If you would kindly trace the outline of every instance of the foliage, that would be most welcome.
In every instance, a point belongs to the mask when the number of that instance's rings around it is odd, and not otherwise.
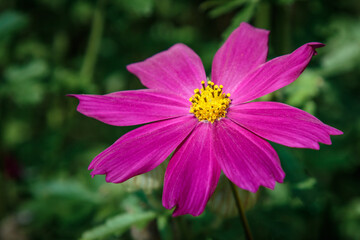
[[[76,100],[65,97],[70,93],[86,93],[101,94],[128,89],[142,88],[140,82],[125,70],[127,64],[142,60],[178,42],[186,43],[203,58],[206,70],[210,73],[212,57],[222,42],[241,21],[248,21],[256,26],[271,30],[269,58],[287,53],[306,42],[319,41],[327,44],[312,61],[309,67],[297,81],[284,89],[264,97],[263,100],[282,101],[310,112],[329,124],[341,129],[345,135],[333,138],[333,146],[322,145],[320,151],[287,148],[274,144],[287,174],[284,184],[278,184],[274,191],[262,189],[254,196],[243,193],[243,198],[249,200],[247,214],[255,239],[360,239],[359,187],[360,111],[360,18],[360,5],[358,0],[337,1],[263,0],[142,0],[130,1],[108,0],[26,0],[0,1],[0,186],[2,192],[0,200],[0,239],[114,239],[119,236],[123,239],[143,239],[138,236],[168,239],[244,239],[244,233],[236,216],[230,191],[222,183],[204,214],[198,217],[185,216],[174,218],[161,204],[161,184],[166,164],[144,176],[139,176],[125,184],[107,184],[101,175],[91,179],[86,168],[93,157],[133,127],[116,127],[105,125],[76,113]]]

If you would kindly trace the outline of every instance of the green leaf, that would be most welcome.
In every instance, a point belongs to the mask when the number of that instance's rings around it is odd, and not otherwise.
[[[138,16],[145,17],[149,16],[152,14],[154,6],[154,2],[151,0],[134,0],[130,1],[119,1],[118,4],[119,4],[128,12],[132,14],[134,14]]]
[[[22,83],[25,81],[32,79],[38,80],[46,76],[49,72],[49,67],[47,63],[45,61],[41,60],[34,60],[25,65],[19,66],[11,66],[6,70],[5,75],[6,79],[10,82],[17,82]]]
[[[325,82],[322,76],[317,72],[309,69],[302,73],[302,74],[294,83],[290,85],[282,91],[286,94],[286,98],[285,102],[292,106],[303,108],[310,113],[314,113],[316,106],[312,100],[319,94],[321,89],[325,87]]]
[[[234,0],[226,3],[215,8],[209,13],[210,17],[215,18],[225,14],[235,9],[236,8],[241,6],[247,2],[249,1],[247,0]]]
[[[356,19],[345,19],[338,17],[330,23],[331,36],[324,51],[325,51],[325,56],[323,56],[321,60],[322,66],[322,74],[329,76],[343,73],[353,71],[351,70],[358,69],[360,62],[360,34],[359,30],[360,26],[360,22]]]
[[[49,66],[45,61],[41,60],[34,60],[25,65],[21,65],[11,66],[6,69],[4,73],[5,78],[7,83],[7,87],[6,94],[10,96],[16,103],[20,105],[25,104],[36,104],[42,101],[46,91],[44,82],[42,81],[49,75]]]
[[[0,39],[21,29],[26,25],[27,21],[26,17],[23,15],[17,12],[13,11],[6,11],[1,14],[0,15]]]
[[[282,166],[287,175],[286,176],[286,180],[292,183],[297,184],[307,180],[307,175],[304,168],[303,164],[300,163],[298,158],[295,156],[291,150],[281,146],[277,145],[273,145],[279,156],[281,160]]]
[[[255,11],[257,4],[256,2],[252,2],[248,4],[233,18],[232,23],[224,32],[222,35],[223,39],[227,39],[230,34],[239,26],[241,22],[248,22],[252,17]]]
[[[200,5],[200,9],[205,10],[209,9],[218,5],[222,5],[220,4],[224,1],[220,0],[209,0],[211,1],[207,1],[203,3]]]
[[[36,197],[47,197],[66,198],[81,201],[94,203],[98,203],[100,200],[99,196],[88,189],[80,182],[75,179],[71,179],[65,180],[57,179],[59,180],[54,180],[46,182],[41,182],[37,183],[32,187],[32,191]]]
[[[310,177],[308,178],[303,181],[297,183],[294,187],[300,190],[304,190],[311,189],[315,186],[317,182],[315,178],[312,178]]]
[[[360,233],[359,229],[360,223],[360,198],[355,198],[348,203],[344,206],[343,207],[344,203],[340,208],[335,209],[335,215],[337,219],[341,219],[341,221],[339,221],[339,228],[341,232],[342,232],[344,236],[347,236],[347,239],[359,239],[360,237]]]
[[[133,224],[140,225],[145,224],[153,219],[157,216],[155,212],[151,212],[137,213],[129,213],[121,214],[112,218],[108,219],[104,224],[96,227],[83,233],[81,240],[103,239],[110,235],[120,235],[130,228]]]
[[[277,3],[281,5],[288,5],[292,4],[297,0],[277,0]]]
[[[30,135],[30,126],[26,123],[28,122],[21,120],[23,119],[10,119],[5,122],[2,133],[2,139],[5,146],[15,146],[20,143],[22,143],[29,139]]]

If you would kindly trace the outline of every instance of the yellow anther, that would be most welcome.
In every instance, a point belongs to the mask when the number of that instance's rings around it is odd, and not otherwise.
[[[223,86],[221,85],[219,86],[210,81],[207,82],[207,86],[205,88],[205,81],[201,81],[202,87],[201,92],[199,89],[195,89],[194,92],[195,94],[188,100],[193,103],[190,108],[190,113],[192,113],[197,117],[199,121],[208,121],[212,123],[219,119],[224,118],[226,115],[227,111],[226,111],[230,104],[231,103],[230,94],[223,94],[222,91]]]

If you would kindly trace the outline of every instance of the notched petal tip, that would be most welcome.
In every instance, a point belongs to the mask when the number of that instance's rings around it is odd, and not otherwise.
[[[189,209],[183,206],[179,206],[179,204],[173,205],[174,206],[167,205],[167,204],[163,202],[163,206],[167,209],[169,210],[173,210],[172,217],[176,217],[184,215],[190,215],[196,217],[200,215],[205,211],[205,207],[202,209],[200,209],[196,211],[192,210],[194,209]]]
[[[176,207],[172,214],[172,217],[176,217],[184,215],[193,215],[191,216],[196,217],[202,214],[204,210],[203,210],[199,212],[193,213],[191,212],[181,211],[180,208],[178,208]]]
[[[318,42],[310,42],[306,44],[314,48],[320,48],[326,46],[325,44]]]
[[[305,147],[303,148],[307,148],[315,150],[320,150],[320,147],[319,142],[314,142],[310,143],[307,143],[309,144]],[[327,145],[329,145],[328,143]]]
[[[85,94],[68,94],[65,96],[69,97],[74,98],[78,100],[78,104],[76,108],[76,109],[78,112],[87,116],[87,115],[83,113],[81,104],[82,102],[82,96],[85,96]]]
[[[112,174],[113,175],[107,174],[105,178],[105,181],[108,183],[122,183],[126,181],[127,180],[119,179],[116,175]]]
[[[277,183],[282,183],[284,182],[285,174],[282,170],[282,174],[283,173],[280,179],[278,176],[275,180],[275,177],[270,179],[266,182],[260,182],[256,185],[254,185],[248,188],[244,188],[242,185],[241,187],[237,185],[238,187],[251,192],[253,193],[257,193],[255,192],[259,191],[260,187],[264,187],[273,190],[275,189]]]
[[[126,65],[126,69],[131,73],[135,75],[136,69],[137,69],[136,65],[139,63],[143,62],[144,61],[141,61],[137,62]]]
[[[67,94],[64,96],[77,99],[79,101],[77,107],[77,109],[76,110],[81,113],[81,111],[79,109],[81,102],[82,98],[81,100],[81,97],[86,94]]]
[[[343,135],[344,133],[342,131],[337,129],[330,126],[328,126],[328,133],[331,135],[335,135],[333,136],[338,135]]]
[[[332,135],[342,135],[345,133],[339,130],[335,129],[336,130],[338,131],[330,133]]]
[[[255,186],[254,186],[246,188],[243,186],[241,186],[241,187],[236,184],[234,185],[236,185],[240,188],[246,190],[250,192],[255,193],[259,190],[260,186],[261,185]]]
[[[174,202],[176,201],[168,201],[168,199],[165,199],[163,194],[162,203],[163,207],[164,207],[169,210],[172,210],[172,217],[175,217],[186,214],[188,213],[181,213],[179,210],[180,207]]]
[[[277,179],[276,182],[279,183],[283,183],[286,176],[285,172],[283,170],[282,174],[283,173],[281,177],[282,178]],[[276,183],[275,184],[276,186]]]
[[[313,55],[317,55],[318,54],[316,50],[318,48],[324,47],[325,45],[325,44],[317,42],[312,42],[305,44],[313,48]]]

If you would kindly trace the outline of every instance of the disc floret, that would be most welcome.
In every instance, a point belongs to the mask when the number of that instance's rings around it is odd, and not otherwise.
[[[212,123],[216,120],[218,120],[225,117],[229,106],[231,102],[230,95],[229,93],[225,94],[223,92],[223,86],[221,85],[219,86],[208,80],[206,87],[204,81],[201,81],[202,87],[203,88],[194,90],[194,94],[189,100],[192,104],[190,108],[190,113],[192,113],[197,117],[199,121],[208,121]]]

